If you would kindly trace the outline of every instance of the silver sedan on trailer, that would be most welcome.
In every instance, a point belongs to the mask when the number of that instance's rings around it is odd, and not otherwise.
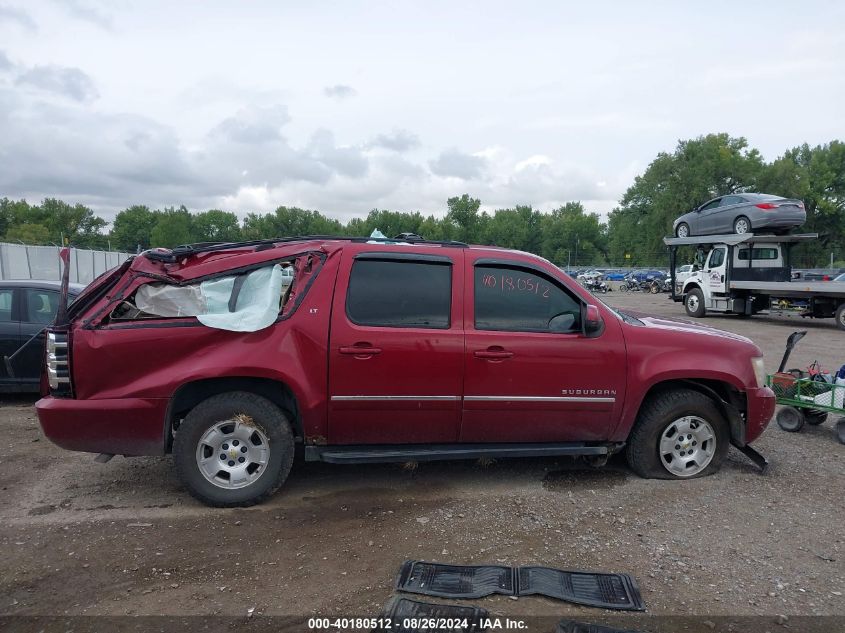
[[[803,201],[759,193],[742,193],[717,197],[675,220],[673,227],[674,234],[678,237],[734,233],[739,234],[762,230],[775,232],[786,231],[793,227],[802,225],[807,219]]]

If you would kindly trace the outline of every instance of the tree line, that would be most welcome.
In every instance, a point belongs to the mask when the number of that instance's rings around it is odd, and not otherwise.
[[[803,199],[809,217],[801,232],[819,232],[819,240],[798,246],[795,264],[806,266],[829,265],[832,252],[835,265],[845,266],[845,169],[845,145],[840,140],[810,148],[807,144],[787,151],[769,164],[742,138],[713,134],[679,142],[673,153],[660,153],[633,183],[604,223],[597,213],[589,212],[580,201],[572,201],[545,213],[525,204],[489,212],[480,210],[482,201],[467,194],[447,199],[443,215],[375,209],[344,223],[313,210],[282,206],[269,213],[249,213],[241,220],[232,212],[216,209],[192,213],[184,206],[155,209],[136,204],[118,212],[111,226],[86,206],[49,198],[34,206],[23,200],[0,199],[0,240],[36,244],[70,244],[80,247],[134,252],[156,246],[169,247],[196,242],[248,240],[298,235],[333,235],[368,236],[376,229],[390,237],[409,231],[430,239],[497,245],[536,253],[560,265],[665,266],[668,258],[661,238],[670,234],[674,218],[718,195],[755,191]]]

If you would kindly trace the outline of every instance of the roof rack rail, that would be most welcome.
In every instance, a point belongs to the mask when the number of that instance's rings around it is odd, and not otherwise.
[[[236,242],[204,242],[177,246],[172,249],[152,249],[146,250],[141,254],[149,259],[171,263],[175,262],[178,258],[197,254],[255,246],[258,247],[300,241],[330,240],[335,241],[348,241],[358,243],[365,243],[372,242],[390,244],[395,244],[399,242],[406,242],[410,244],[424,244],[464,248],[469,245],[463,242],[446,240],[426,240],[414,234],[403,234],[394,238],[380,238],[361,236],[314,235],[296,236]]]

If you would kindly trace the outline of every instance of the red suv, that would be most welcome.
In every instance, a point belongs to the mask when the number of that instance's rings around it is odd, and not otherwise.
[[[760,464],[766,463],[748,444],[760,435],[774,411],[774,395],[765,385],[761,350],[748,339],[708,327],[621,312],[604,305],[548,261],[528,253],[458,243],[310,237],[150,250],[94,281],[69,308],[67,321],[48,332],[43,398],[36,405],[43,431],[53,442],[67,449],[129,456],[173,454],[178,475],[192,495],[213,506],[242,506],[262,501],[280,487],[290,471],[297,443],[304,445],[304,459],[340,463],[458,459],[477,457],[579,455],[599,464],[623,448],[633,471],[647,478],[689,478],[716,472],[732,443]]]

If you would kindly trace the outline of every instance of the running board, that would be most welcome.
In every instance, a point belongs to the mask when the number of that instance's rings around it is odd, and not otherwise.
[[[563,456],[608,456],[620,450],[623,445],[619,443],[592,445],[581,442],[570,443],[502,444],[436,444],[414,445],[363,445],[341,446],[305,446],[305,461],[319,461],[331,463],[345,463],[349,464],[391,462],[456,460],[475,459],[483,457],[494,458]]]

